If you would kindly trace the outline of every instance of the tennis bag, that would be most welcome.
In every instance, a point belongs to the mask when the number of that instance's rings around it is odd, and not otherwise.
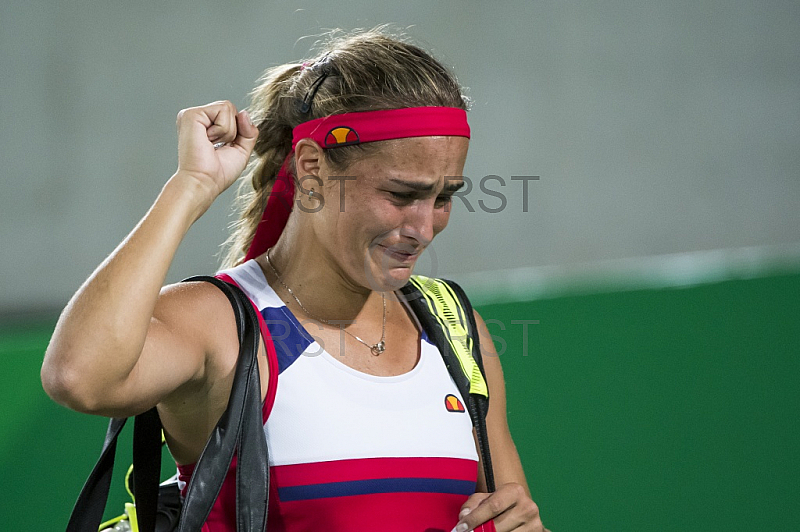
[[[162,435],[160,419],[155,408],[134,417],[133,464],[125,483],[132,485],[133,504],[126,504],[126,513],[103,524],[103,528],[112,526],[135,532],[194,532],[201,529],[218,495],[235,451],[238,461],[236,470],[237,530],[257,531],[266,529],[269,485],[268,449],[263,430],[257,357],[260,333],[257,315],[248,297],[236,286],[208,276],[197,276],[185,280],[211,282],[223,291],[231,303],[235,316],[240,343],[239,356],[228,406],[208,440],[189,482],[185,497],[181,498],[176,478],[159,485]],[[488,391],[480,352],[477,327],[471,304],[457,283],[414,275],[401,291],[431,342],[439,349],[448,370],[462,396],[476,432],[488,492],[495,490],[485,419],[488,408]],[[127,418],[111,418],[101,455],[85,484],[73,509],[66,532],[98,531],[107,500],[118,437]]]

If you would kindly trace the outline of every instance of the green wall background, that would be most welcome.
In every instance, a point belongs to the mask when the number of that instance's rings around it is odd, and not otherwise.
[[[794,272],[681,288],[573,295],[543,300],[478,306],[490,328],[508,346],[501,356],[506,373],[510,422],[535,500],[539,503],[545,523],[555,531],[656,530],[795,530],[800,519],[800,446],[798,380],[800,376],[800,273]],[[70,508],[101,447],[106,420],[74,413],[52,403],[41,390],[38,370],[54,321],[43,321],[0,325],[0,399],[7,409],[0,420],[1,530],[63,530]],[[113,481],[110,516],[120,512],[126,497],[119,473]],[[130,445],[123,442],[117,470],[123,472],[130,460]],[[527,339],[513,320],[539,320],[528,328]]]

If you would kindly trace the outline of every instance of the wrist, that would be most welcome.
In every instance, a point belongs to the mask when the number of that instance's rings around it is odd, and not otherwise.
[[[166,182],[156,202],[157,205],[162,204],[175,214],[183,215],[187,223],[187,228],[203,215],[213,202],[216,197],[215,193],[206,186],[199,180],[188,174],[178,171]]]

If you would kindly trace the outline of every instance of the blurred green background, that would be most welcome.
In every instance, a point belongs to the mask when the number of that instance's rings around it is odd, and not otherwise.
[[[734,279],[686,287],[573,294],[538,300],[478,305],[492,333],[507,343],[501,356],[507,381],[509,419],[535,500],[540,504],[545,523],[555,531],[614,530],[795,530],[800,519],[800,457],[798,381],[800,374],[800,272],[770,272],[754,278]],[[7,409],[2,421],[0,464],[5,488],[1,503],[2,530],[61,530],[83,482],[99,452],[106,420],[67,411],[48,400],[39,383],[39,367],[54,322],[5,324],[0,331],[0,357],[5,383],[0,392]],[[119,513],[126,498],[121,477],[130,460],[130,444],[122,443],[108,516]],[[512,320],[539,320],[526,332]]]

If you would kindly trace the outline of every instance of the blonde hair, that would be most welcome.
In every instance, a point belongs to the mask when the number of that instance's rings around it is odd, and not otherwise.
[[[468,102],[455,78],[444,66],[425,51],[400,37],[388,34],[383,26],[372,30],[358,31],[341,36],[331,35],[321,48],[316,58],[300,63],[287,64],[267,69],[251,94],[250,115],[260,132],[251,162],[242,176],[236,202],[240,219],[233,224],[233,232],[226,242],[225,267],[233,266],[241,261],[250,245],[265,208],[275,177],[291,149],[293,127],[301,123],[318,118],[341,113],[423,106],[468,107]],[[368,144],[325,149],[325,158],[334,168],[345,169],[356,157],[375,147]],[[310,107],[303,108],[303,101],[310,102]]]

